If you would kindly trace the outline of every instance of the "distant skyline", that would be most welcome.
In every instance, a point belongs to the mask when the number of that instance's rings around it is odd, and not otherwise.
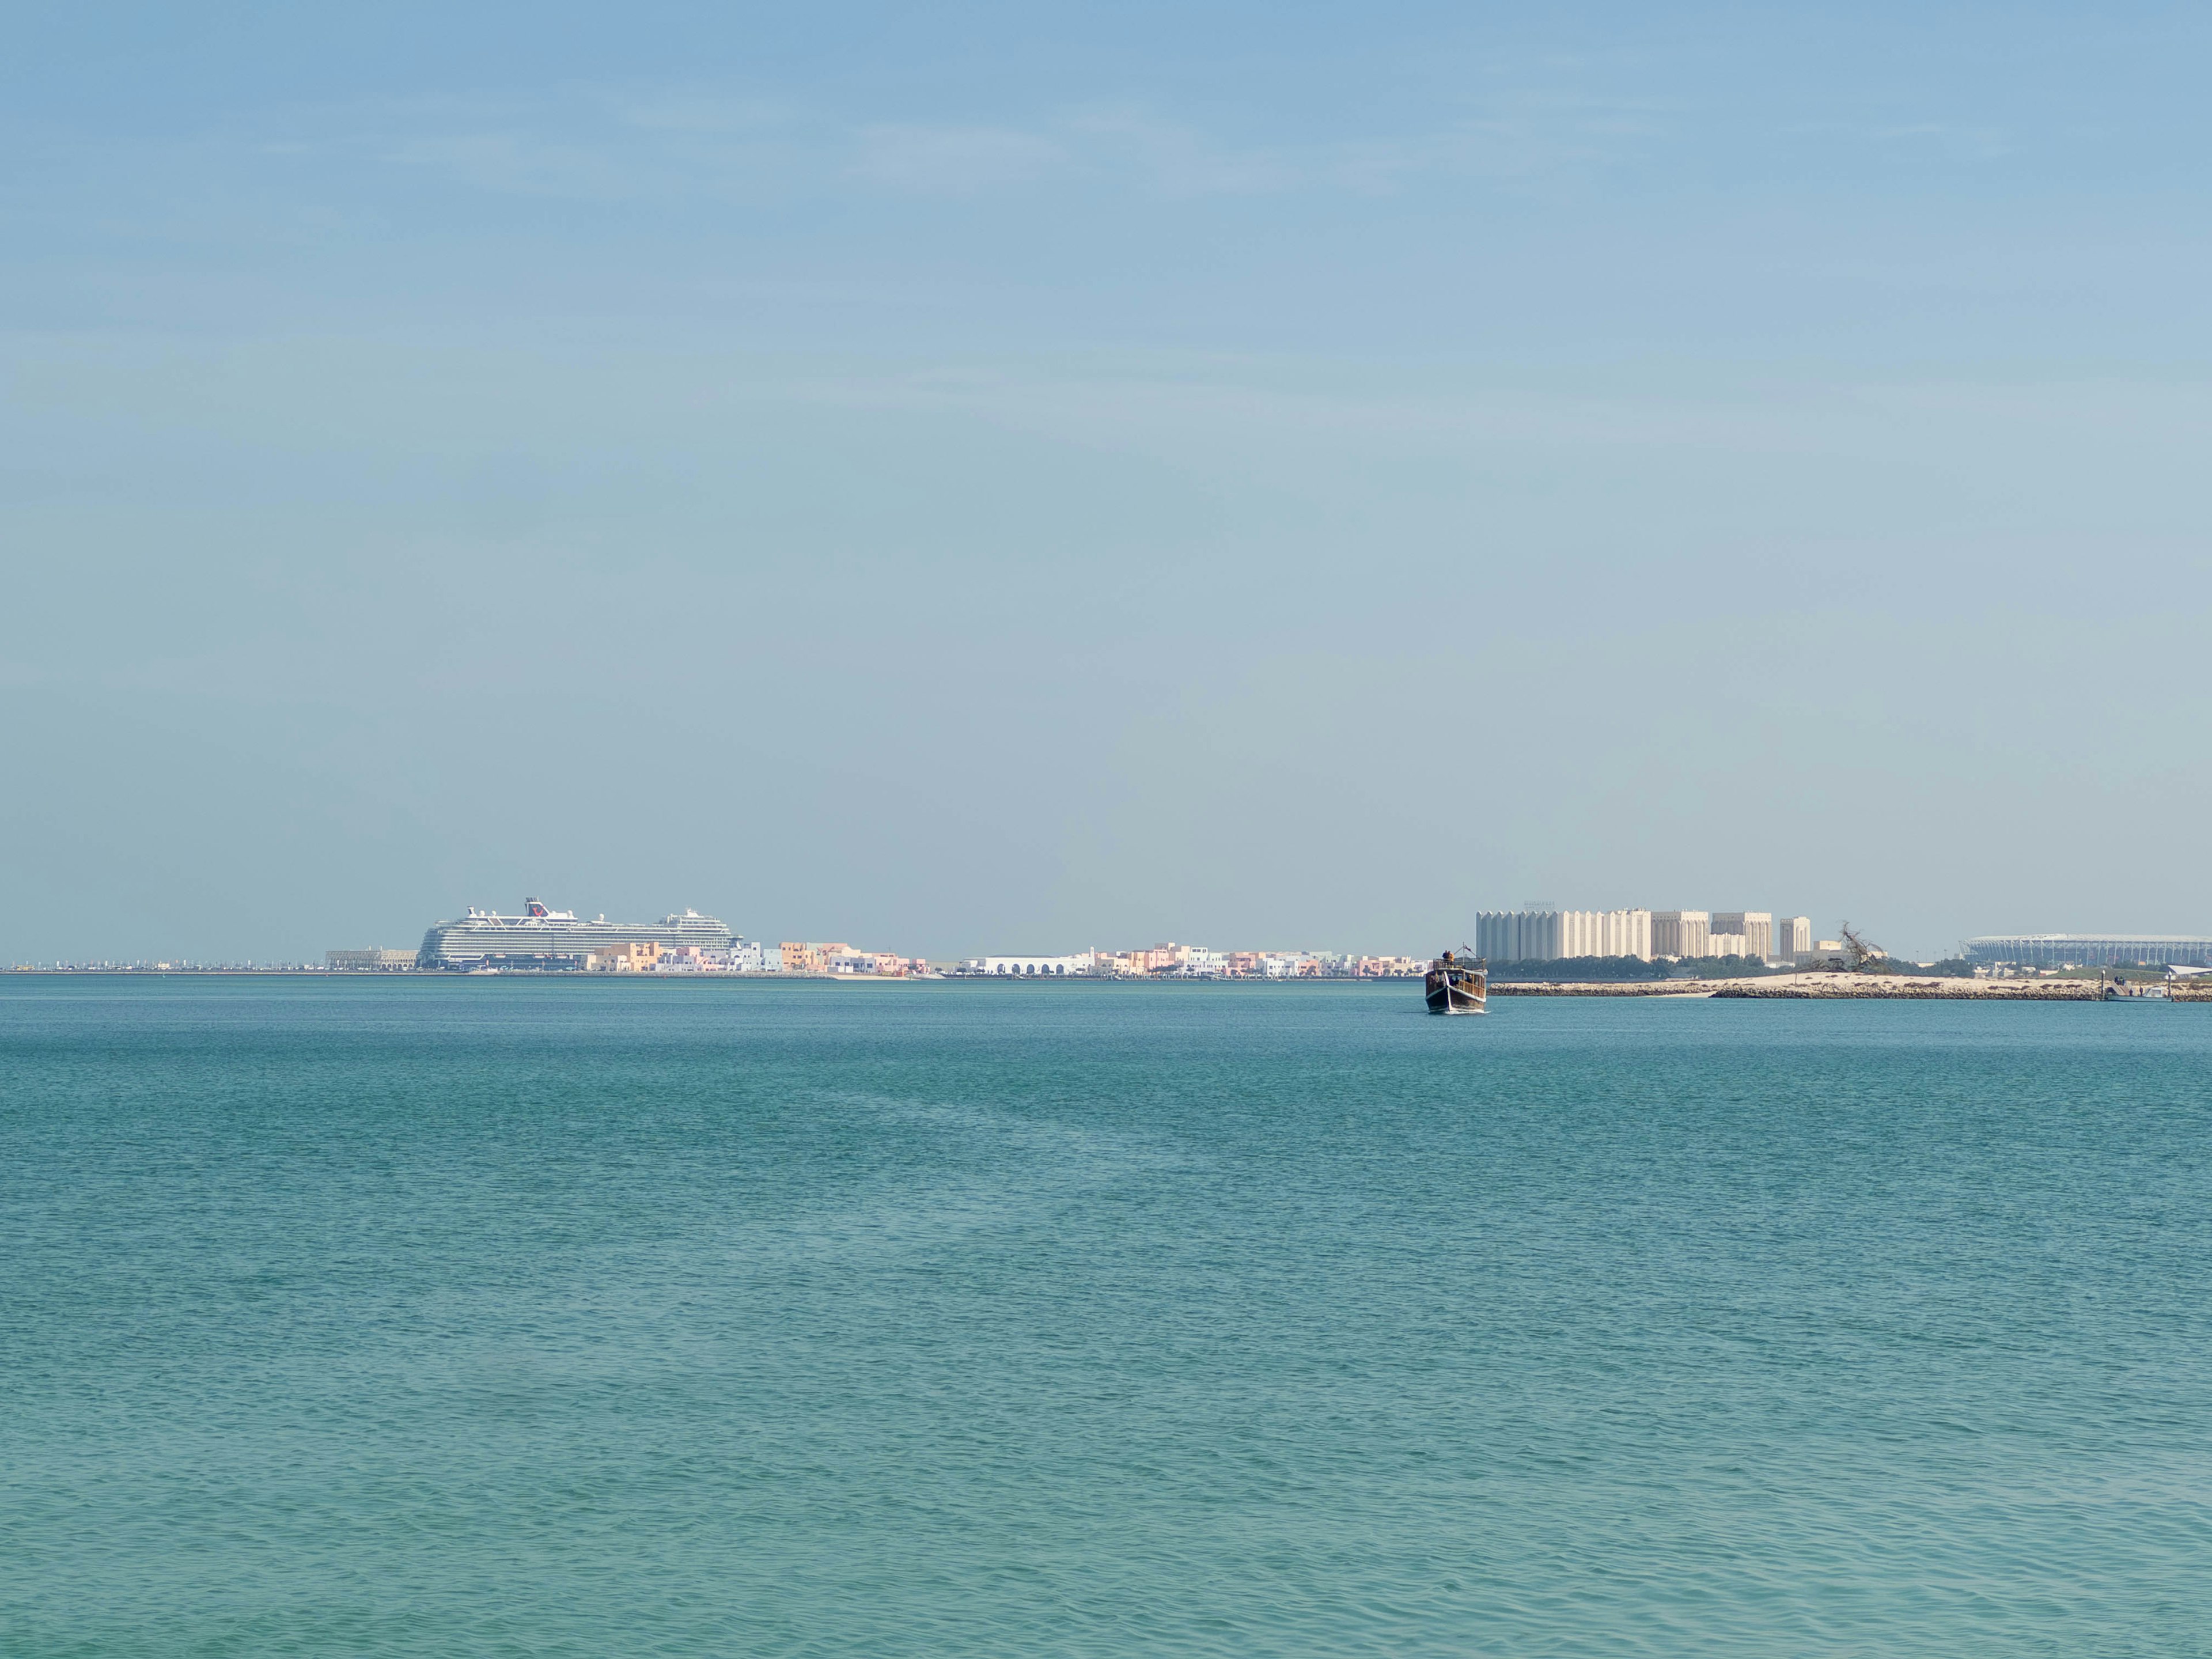
[[[2203,14],[2158,7],[1189,7],[435,8],[361,12],[29,6],[0,63],[0,957],[289,957],[408,941],[471,903],[649,915],[693,904],[753,937],[834,939],[939,958],[1171,938],[1377,952],[1437,948],[1530,891],[1576,908],[1744,906],[1855,924],[1915,957],[1983,933],[2212,930],[2204,860],[2212,550],[2199,478],[2212,428]]]

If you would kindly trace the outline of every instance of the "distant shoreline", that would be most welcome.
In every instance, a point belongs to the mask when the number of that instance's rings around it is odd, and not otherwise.
[[[21,966],[0,971],[0,979],[295,980],[349,983],[385,981],[440,982],[485,979],[574,983],[813,983],[875,985],[965,983],[1220,986],[1414,985],[1414,976],[1189,977],[1158,976],[866,975],[798,972],[769,974],[685,973],[616,975],[521,971],[476,974],[430,971],[338,971],[298,966],[260,968],[44,968]],[[1727,980],[1491,981],[1492,997],[1583,998],[1661,998],[1672,1000],[2100,1001],[2102,982],[2093,980],[1986,980],[1817,971]],[[2212,986],[2202,990],[2175,985],[2154,1000],[2212,1003]]]
[[[282,978],[346,982],[390,981],[440,982],[487,979],[580,983],[817,982],[873,985],[911,983],[988,983],[997,985],[1150,984],[1182,986],[1362,984],[1419,985],[1424,975],[1000,975],[975,973],[844,974],[802,970],[769,972],[694,971],[613,973],[562,970],[330,969],[302,966],[259,968],[50,967],[17,966],[0,969],[0,978],[264,979]]]
[[[1492,996],[1646,996],[1728,1000],[1947,1000],[2095,1002],[2101,999],[2101,983],[2094,980],[1989,980],[1837,972],[1808,972],[1729,980],[1607,982],[1557,981],[1492,982]],[[2199,993],[2173,988],[2163,1000],[2212,1002],[2212,991]]]

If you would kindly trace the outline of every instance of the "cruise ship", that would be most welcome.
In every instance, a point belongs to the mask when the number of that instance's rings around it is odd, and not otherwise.
[[[723,951],[733,943],[732,932],[721,921],[687,909],[655,923],[624,923],[580,920],[572,912],[552,910],[536,898],[526,899],[522,915],[504,915],[471,907],[462,919],[440,921],[427,931],[416,961],[422,969],[471,969],[483,968],[580,969],[592,951],[629,943],[655,943],[665,947],[694,945]]]

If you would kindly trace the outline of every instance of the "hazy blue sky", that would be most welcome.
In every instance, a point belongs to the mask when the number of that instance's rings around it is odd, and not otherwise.
[[[0,75],[0,958],[171,953],[307,957],[334,945],[413,943],[430,920],[534,894],[592,914],[712,909],[744,932],[944,954],[1152,940],[1428,950],[1469,933],[1474,909],[1521,902],[1773,908],[1924,953],[1996,929],[2212,929],[2209,491],[2212,15],[2200,8],[1466,6],[15,6]]]

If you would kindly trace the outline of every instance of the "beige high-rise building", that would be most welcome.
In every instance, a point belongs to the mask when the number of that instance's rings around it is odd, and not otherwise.
[[[1651,913],[1638,908],[1602,912],[1559,912],[1559,957],[1571,958],[1586,957],[1625,957],[1650,960],[1651,954]]]
[[[1476,920],[1476,953],[1492,962],[1557,959],[1563,956],[1563,912],[1547,909],[1526,909],[1507,912],[1479,912]]]
[[[1630,957],[1649,961],[1652,954],[1650,912],[1639,909],[1595,912],[1527,909],[1508,912],[1479,912],[1475,943],[1477,952],[1494,963],[1597,957]]]
[[[1708,912],[1678,910],[1651,912],[1651,952],[1656,957],[1701,957],[1708,954],[1711,918]]]
[[[1815,948],[1809,917],[1783,917],[1776,922],[1771,959],[1788,961],[1811,955]]]
[[[1709,932],[1713,934],[1741,935],[1744,942],[1743,949],[1739,953],[1765,960],[1772,954],[1773,919],[1771,913],[1727,913],[1711,912]]]

